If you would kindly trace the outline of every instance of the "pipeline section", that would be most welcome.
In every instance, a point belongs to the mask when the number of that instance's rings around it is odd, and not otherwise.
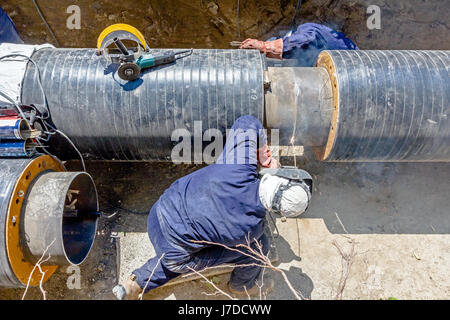
[[[47,155],[25,159],[0,159],[0,231],[0,286],[17,288],[26,286],[29,281],[31,287],[39,285],[42,275],[37,269],[33,272],[34,265],[43,255],[52,257],[41,266],[45,274],[43,282],[47,281],[60,265],[80,264],[87,256],[93,244],[96,233],[98,214],[98,202],[96,189],[92,179],[86,172],[66,172],[62,163],[55,158]]]
[[[339,51],[323,51],[318,58],[316,68],[269,67],[265,72],[262,57],[256,50],[194,50],[193,54],[168,65],[144,71],[140,79],[130,82],[121,81],[115,74],[116,68],[90,49],[41,49],[31,56],[38,64],[54,125],[71,138],[85,155],[93,159],[116,160],[170,160],[170,150],[179,141],[172,141],[171,136],[175,129],[184,128],[193,135],[196,121],[201,123],[200,133],[214,127],[224,133],[240,115],[251,114],[261,120],[268,129],[279,129],[280,145],[300,145],[312,147],[318,160],[329,161],[450,161],[449,97],[450,93],[449,51],[365,51],[361,50]],[[37,73],[33,65],[29,64],[23,81],[22,100],[24,104],[41,103],[42,97],[38,87]],[[69,158],[76,158],[65,145],[61,153]]]
[[[337,161],[450,161],[450,79],[449,72],[450,62],[449,51],[383,51],[344,50],[340,51],[323,51],[318,58],[316,68],[269,68],[268,73],[271,89],[266,94],[267,126],[280,129],[280,141],[286,142],[292,139],[295,145],[312,146],[318,160]]]
[[[38,65],[52,120],[57,128],[69,136],[84,155],[93,159],[116,160],[170,160],[171,150],[174,144],[178,142],[171,139],[172,133],[175,129],[185,129],[194,135],[194,125],[197,125],[202,133],[211,128],[219,129],[224,135],[238,117],[250,114],[263,121],[263,59],[257,50],[193,50],[192,54],[169,64],[143,71],[140,79],[130,82],[122,80],[117,76],[117,65],[111,64],[102,56],[97,56],[97,51],[93,49],[40,49],[32,57]],[[32,63],[28,65],[23,83],[22,100],[24,104],[43,104],[36,69]],[[76,158],[76,154],[67,155],[68,150],[66,142],[62,141],[56,154]],[[151,54],[157,54],[165,50],[151,50]]]

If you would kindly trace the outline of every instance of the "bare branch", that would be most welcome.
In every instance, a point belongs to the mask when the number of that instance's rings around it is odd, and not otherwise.
[[[47,258],[44,259],[45,255],[49,249],[52,244],[57,240],[55,238],[46,248],[39,259],[34,266],[29,276],[25,290],[22,297],[22,300],[24,300],[29,288],[32,277],[37,267],[42,276],[39,283],[40,292],[41,291],[43,296],[43,300],[46,300],[46,292],[43,288],[43,282],[45,275],[47,271],[43,272],[41,266],[41,264],[47,262],[51,257],[50,253]]]
[[[246,286],[244,286],[244,289],[246,294],[248,298],[248,300],[251,300],[250,294],[248,292]]]
[[[219,288],[211,281],[204,276],[204,275],[197,271],[192,268],[193,267],[188,266],[187,268],[193,272],[198,275],[202,278],[215,289],[220,293],[224,295],[230,299],[233,300],[237,300],[234,298],[230,295]]]
[[[228,250],[240,253],[244,255],[252,258],[256,260],[258,260],[260,259],[257,259],[253,256],[241,250],[234,248],[228,246],[223,244],[208,241],[200,240],[191,240],[191,242],[200,244],[204,244],[220,246],[225,248]],[[246,247],[245,245],[238,245],[235,247],[241,246]],[[260,262],[264,263],[264,260],[260,260],[261,261]]]
[[[195,243],[221,246],[228,250],[240,253],[251,258],[256,261],[261,263],[263,265],[256,265],[263,268],[269,268],[278,272],[281,274],[289,289],[297,300],[306,299],[300,292],[296,291],[283,270],[273,265],[268,256],[264,254],[262,248],[262,244],[255,239],[254,240],[257,249],[252,249],[249,237],[246,237],[247,244],[239,244],[234,247],[230,247],[226,245],[218,243],[208,241],[190,240]],[[245,249],[245,251],[237,249],[235,248],[237,247]],[[201,271],[203,271],[214,267],[207,267]],[[199,274],[196,270],[195,273]],[[245,252],[248,251],[249,253]]]
[[[337,219],[341,226],[345,232],[346,233],[348,234],[348,232],[340,219],[337,213],[338,212],[334,212]]]
[[[152,277],[162,258],[163,258],[165,254],[164,252],[158,260],[149,277],[143,289],[142,293],[139,294],[139,299],[142,300],[143,298],[143,296],[148,285],[148,284]]]
[[[351,241],[352,246],[349,253],[345,253],[336,240],[333,240],[333,244],[337,249],[342,257],[341,264],[342,265],[341,274],[339,281],[339,282],[335,299],[340,300],[342,299],[342,295],[346,284],[351,266],[353,263],[353,259],[355,255],[355,242]]]

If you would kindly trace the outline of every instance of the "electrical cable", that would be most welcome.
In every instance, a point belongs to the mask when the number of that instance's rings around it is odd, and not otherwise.
[[[21,54],[9,54],[0,57],[0,60],[6,58],[19,56],[28,59],[28,61],[32,62],[35,67],[37,71],[38,78],[38,82],[41,90],[45,107],[48,113],[47,117],[38,116],[45,128],[44,133],[48,135],[47,139],[41,139],[44,141],[49,141],[51,135],[58,133],[64,137],[68,141],[78,154],[80,158],[84,170],[86,173],[86,168],[85,164],[84,159],[81,153],[75,145],[68,136],[61,131],[55,128],[49,123],[46,120],[50,118],[50,110],[48,107],[47,99],[45,93],[42,83],[40,71],[38,66],[36,62],[31,58],[25,55]],[[12,102],[17,109],[22,118],[30,125],[27,119],[19,105],[12,99],[4,93],[0,91],[0,94],[5,97],[8,101]],[[41,138],[38,137],[36,140],[39,145],[46,154],[53,156],[40,142]],[[48,125],[55,132],[50,132],[47,127]],[[36,111],[38,111],[36,107],[32,106]]]
[[[240,41],[240,31],[239,14],[240,4],[240,0],[237,0],[237,9],[236,22],[238,34],[238,38]]]
[[[193,48],[192,48],[189,50],[182,51],[175,53],[176,55],[183,54],[185,55],[183,55],[180,56],[175,58],[175,60],[178,60],[189,56],[192,55],[193,51]],[[186,54],[184,53],[188,53]]]
[[[149,211],[142,212],[136,211],[129,209],[124,208],[119,206],[116,206],[108,202],[107,205],[116,210],[119,210],[127,212],[133,214],[141,215],[145,215],[149,214]]]
[[[32,62],[36,69],[37,70],[38,80],[40,88],[43,98],[46,109],[50,112],[48,106],[46,96],[43,88],[40,71],[36,62],[30,57],[26,55],[16,53],[18,54],[11,54],[5,55],[0,57],[0,61],[1,60],[5,58],[15,57],[17,56],[26,58],[28,61]],[[16,105],[17,105],[15,102],[13,103]]]
[[[302,2],[301,0],[298,0],[297,3],[294,14],[291,24],[291,30],[293,30],[295,24],[295,20],[297,15],[297,13],[300,9]]]
[[[52,36],[58,48],[60,45],[53,31],[47,22],[40,9],[37,3],[36,4],[36,0],[33,0],[33,3],[38,13],[45,25],[48,30]]]
[[[51,125],[48,122],[47,125],[66,139],[71,145],[78,154],[80,158],[83,168],[83,169],[86,173],[86,168],[85,164],[84,159],[81,153],[69,137],[61,131],[55,128]]]

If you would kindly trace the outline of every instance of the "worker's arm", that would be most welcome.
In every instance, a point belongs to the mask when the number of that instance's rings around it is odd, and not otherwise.
[[[263,167],[279,167],[278,161],[272,157],[271,153],[267,145],[266,133],[260,121],[256,118],[250,115],[238,117],[234,123],[228,134],[226,143],[223,151],[215,163],[222,164],[251,164],[256,165],[258,164]]]
[[[358,50],[357,46],[341,32],[338,32],[326,26],[313,23],[306,23],[301,25],[290,35],[271,41],[262,41],[254,39],[247,39],[243,41],[240,47],[242,49],[258,49],[260,52],[265,53],[268,58],[276,58],[280,60],[291,52],[296,49],[307,49],[309,45],[321,50]]]
[[[283,49],[283,39],[277,39],[273,41],[262,41],[255,39],[250,38],[243,41],[239,49],[256,49],[265,54],[269,58],[282,59]]]
[[[301,31],[299,27],[292,35],[270,41],[262,41],[254,39],[247,39],[241,44],[240,49],[257,49],[261,52],[265,54],[268,58],[282,59],[283,54],[297,48],[307,45],[311,42],[315,40],[316,35],[313,30],[308,29],[306,30],[302,30]]]

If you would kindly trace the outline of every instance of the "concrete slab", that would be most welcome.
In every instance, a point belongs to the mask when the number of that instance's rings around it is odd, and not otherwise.
[[[277,219],[278,227],[287,247],[277,243],[281,262],[278,266],[285,270],[295,287],[302,288],[304,295],[312,299],[336,299],[341,273],[346,266],[340,252],[333,244],[334,240],[345,254],[349,254],[354,242],[354,255],[351,259],[351,264],[342,295],[342,299],[386,299],[390,297],[401,299],[450,299],[450,235],[400,234],[331,234],[322,219],[297,219],[289,220],[284,223]],[[271,298],[277,299],[292,298],[285,290],[280,290],[283,286],[279,284]],[[300,274],[308,278],[309,287],[296,280]],[[293,254],[302,259],[285,259]]]
[[[281,237],[274,238],[279,256],[279,267],[285,271],[293,286],[307,299],[335,299],[344,264],[341,255],[333,242],[334,240],[344,253],[349,253],[354,241],[354,254],[342,294],[342,299],[387,299],[391,297],[399,299],[450,299],[450,197],[450,165],[435,163],[351,163],[329,163],[317,165],[313,164],[302,166],[313,174],[315,179],[315,190],[310,210],[300,219],[289,219],[284,223],[276,218]],[[152,299],[216,299],[224,296],[212,296],[205,282],[196,281],[165,289],[158,289],[147,296]],[[266,272],[277,281],[274,290],[269,299],[294,299],[279,273],[272,271]],[[229,281],[226,274],[221,279],[221,284]]]

